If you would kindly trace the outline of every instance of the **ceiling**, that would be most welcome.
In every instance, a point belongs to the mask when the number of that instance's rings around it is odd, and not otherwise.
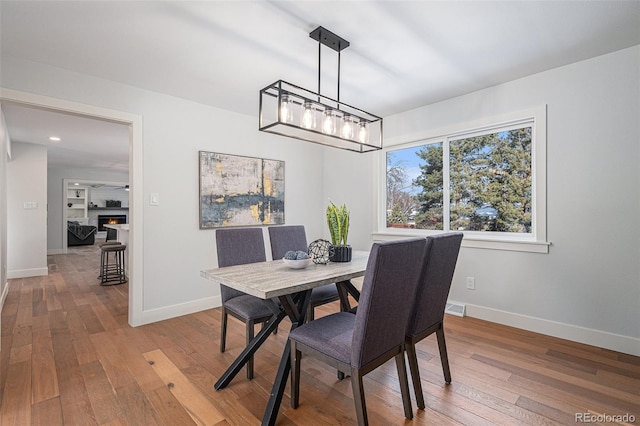
[[[352,45],[341,53],[340,100],[382,117],[506,82],[532,74],[640,44],[640,1],[205,1],[130,1],[88,2],[0,1],[1,55],[38,62],[242,113],[257,116],[258,90],[279,79],[317,91],[318,46],[308,35],[319,24],[349,41]],[[3,107],[12,140],[39,143],[50,129],[33,123],[57,122],[61,115],[44,118],[49,113],[16,106]],[[67,146],[65,134],[90,125],[75,117],[59,124],[63,141],[56,147],[80,153],[114,143],[109,131],[122,132],[122,126],[101,124]],[[337,53],[324,47],[322,51],[322,95],[336,97]],[[105,162],[114,164],[122,161],[104,157]]]
[[[6,121],[11,140],[17,142],[32,143],[47,146],[47,158],[49,167],[100,168],[128,171],[129,165],[129,130],[128,126],[101,120],[91,119],[70,114],[36,108],[10,103],[3,103],[2,108]],[[52,135],[61,138],[59,142],[48,140]]]

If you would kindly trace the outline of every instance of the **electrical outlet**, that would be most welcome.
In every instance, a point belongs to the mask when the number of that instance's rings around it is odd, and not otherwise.
[[[467,277],[466,280],[466,285],[467,289],[471,290],[475,290],[476,289],[475,282],[475,277]]]

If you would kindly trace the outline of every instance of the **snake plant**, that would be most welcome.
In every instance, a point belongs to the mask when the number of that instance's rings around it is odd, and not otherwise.
[[[331,241],[334,246],[346,246],[347,242],[349,226],[349,211],[345,203],[339,207],[335,205],[331,200],[330,203],[327,207],[326,214],[327,222],[331,237]]]

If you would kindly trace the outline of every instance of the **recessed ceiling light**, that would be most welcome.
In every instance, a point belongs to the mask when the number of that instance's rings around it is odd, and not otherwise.
[[[56,141],[56,142],[61,140],[61,138],[60,137],[52,136],[48,138],[50,139],[48,140],[55,141]]]
[[[78,186],[81,185],[77,182],[73,184],[76,186]]]

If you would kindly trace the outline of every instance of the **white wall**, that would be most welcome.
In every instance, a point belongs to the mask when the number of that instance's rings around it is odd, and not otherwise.
[[[48,184],[47,191],[49,203],[49,214],[47,224],[47,249],[49,254],[61,253],[64,252],[63,241],[63,232],[66,232],[66,228],[63,229],[63,207],[62,203],[64,186],[63,183],[64,179],[84,181],[115,182],[129,182],[128,173],[117,170],[113,170],[97,168],[62,168],[50,167],[48,170]]]
[[[198,230],[198,151],[202,150],[284,160],[286,177],[286,223],[291,224],[305,224],[310,241],[323,235],[324,204],[315,190],[322,185],[323,147],[257,132],[257,118],[238,114],[173,97],[13,58],[2,58],[2,87],[142,115],[144,164],[135,165],[143,169],[145,204],[140,222],[143,227],[143,322],[148,322],[214,306],[220,302],[218,285],[200,278],[200,270],[216,266],[214,230]],[[149,206],[149,193],[159,193],[159,206]]]
[[[122,207],[129,207],[129,192],[121,187],[113,188],[115,187],[89,187],[88,192],[89,197],[88,201],[96,206],[102,207],[106,207],[107,201],[120,201]],[[127,182],[126,178],[123,182]]]
[[[538,74],[471,94],[385,118],[385,139],[390,140],[421,132],[547,104],[547,196],[548,240],[552,243],[549,254],[540,254],[464,248],[461,252],[450,296],[451,300],[466,303],[470,315],[587,343],[640,355],[640,119],[640,46]],[[325,176],[325,194],[340,194],[341,200],[366,206],[374,203],[374,191],[364,196],[362,189],[368,187],[367,180],[377,180],[377,169],[368,161],[350,161],[327,155],[327,174],[333,160],[337,164],[336,171]],[[375,220],[365,207],[352,222],[370,223],[373,231]],[[466,290],[466,276],[476,277],[477,290]],[[346,185],[335,178],[343,172],[358,185]],[[365,242],[367,236],[356,230],[357,245]]]
[[[7,165],[7,274],[8,278],[15,278],[48,275],[47,262],[46,240],[47,222],[47,152],[45,146],[13,142],[12,147],[12,158]],[[24,204],[31,203],[31,208]]]
[[[372,242],[371,234],[374,224],[372,194],[377,190],[372,175],[373,164],[376,159],[376,154],[362,154],[336,149],[326,150],[324,168],[324,194],[322,202],[325,209],[330,200],[339,205],[346,203],[350,211],[350,222],[348,242],[355,250],[369,250]],[[329,229],[326,225],[324,238],[330,240]]]

